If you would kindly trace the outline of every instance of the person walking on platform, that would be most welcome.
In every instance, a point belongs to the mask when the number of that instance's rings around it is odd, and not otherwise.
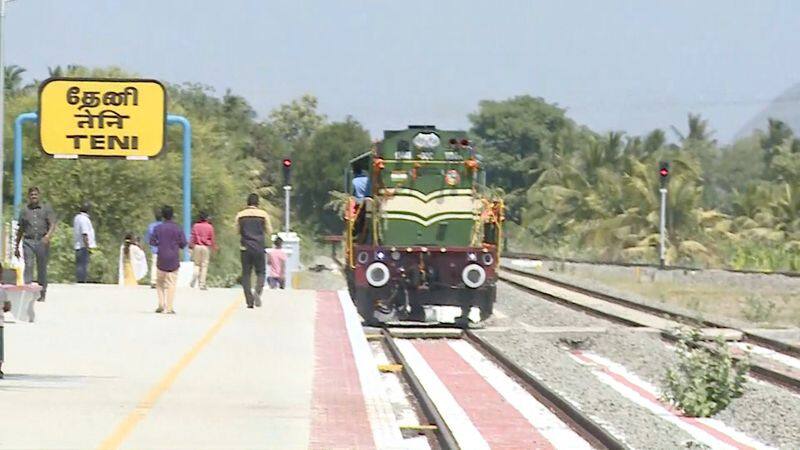
[[[172,221],[174,212],[171,206],[163,206],[162,211],[163,223],[155,227],[150,241],[150,245],[158,247],[157,259],[156,263],[157,269],[156,286],[159,304],[156,313],[166,312],[168,314],[175,314],[173,306],[178,272],[180,265],[179,255],[181,249],[185,248],[187,244],[185,236],[179,225]]]
[[[207,290],[206,281],[210,255],[212,249],[216,251],[218,248],[215,239],[214,226],[208,221],[208,215],[205,211],[201,211],[199,215],[199,220],[192,226],[190,241],[189,245],[192,250],[192,254],[194,265],[194,273],[191,285],[193,288],[197,282],[201,290]]]
[[[287,256],[285,252],[282,248],[283,241],[280,237],[276,237],[273,248],[269,252],[269,257],[268,255],[270,273],[268,279],[268,284],[271,289],[277,289],[275,288],[285,289],[286,262]]]
[[[2,371],[2,367],[4,360],[4,313],[10,311],[11,307],[11,303],[7,300],[5,290],[0,291],[0,305],[2,305],[2,308],[0,308],[0,379],[3,379],[4,375]],[[2,268],[0,266],[0,272],[2,272]]]
[[[42,289],[38,301],[45,301],[47,286],[47,267],[49,256],[50,241],[56,227],[56,216],[50,205],[40,202],[40,188],[33,186],[28,191],[28,204],[21,210],[19,220],[19,228],[15,245],[15,257],[20,258],[20,241],[22,241],[22,250],[24,254],[24,281],[27,285],[33,281],[33,266],[35,261],[37,269],[37,280]]]
[[[265,267],[266,263],[265,246],[265,233],[272,234],[272,227],[266,211],[258,208],[259,198],[257,194],[251,193],[247,198],[247,206],[236,215],[235,222],[240,234],[240,252],[242,268],[241,281],[244,291],[247,307],[261,306],[261,296],[265,281]],[[256,282],[255,293],[251,288],[251,271],[256,272]]]
[[[76,256],[76,283],[87,283],[88,271],[91,249],[96,248],[95,232],[89,215],[90,207],[90,203],[86,202],[81,206],[79,213],[74,217],[73,224],[74,245]]]
[[[150,284],[151,288],[156,288],[157,264],[157,259],[158,247],[156,246],[150,245],[151,254],[150,273]],[[145,243],[149,243],[156,227],[163,222],[160,208],[156,208],[154,211],[155,220],[148,225],[145,237]]]
[[[138,286],[138,280],[147,274],[148,268],[146,255],[138,243],[138,239],[134,238],[133,234],[129,233],[125,235],[124,244],[120,247],[120,253],[118,275],[118,284],[125,286]]]

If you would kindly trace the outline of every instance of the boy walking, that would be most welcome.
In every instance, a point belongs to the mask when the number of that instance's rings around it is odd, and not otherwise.
[[[285,252],[282,248],[282,239],[278,236],[274,242],[274,248],[269,253],[269,258],[268,256],[270,274],[268,278],[268,283],[271,289],[277,289],[275,288],[285,289],[285,272],[287,256]]]
[[[176,314],[173,307],[178,272],[180,265],[179,255],[181,249],[185,248],[187,244],[185,235],[178,225],[172,221],[174,213],[172,207],[164,206],[162,210],[163,223],[155,227],[149,245],[158,246],[156,286],[159,304],[156,313]]]

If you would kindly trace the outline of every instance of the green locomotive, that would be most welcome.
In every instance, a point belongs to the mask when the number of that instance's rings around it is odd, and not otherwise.
[[[466,324],[473,306],[479,308],[481,320],[491,316],[496,294],[496,284],[503,216],[503,201],[490,196],[485,188],[480,158],[465,132],[439,130],[432,126],[410,126],[404,130],[384,131],[384,139],[366,153],[350,161],[346,176],[346,187],[358,196],[351,197],[345,215],[345,268],[350,294],[365,322],[374,324],[404,321],[425,321],[425,306],[453,306],[462,308],[456,322]]]

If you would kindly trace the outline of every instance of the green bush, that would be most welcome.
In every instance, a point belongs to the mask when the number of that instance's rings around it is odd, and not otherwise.
[[[770,300],[765,300],[759,296],[755,295],[748,295],[745,300],[745,304],[742,310],[743,316],[750,321],[756,323],[769,321],[773,316],[776,307],[776,303]]]
[[[709,346],[702,342],[698,331],[694,330],[682,336],[677,346],[678,360],[676,365],[668,369],[665,378],[665,399],[691,417],[709,417],[726,408],[733,399],[742,396],[749,364],[746,359],[734,359],[721,338]]]

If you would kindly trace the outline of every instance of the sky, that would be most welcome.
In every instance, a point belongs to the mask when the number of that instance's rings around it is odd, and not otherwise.
[[[721,142],[729,141],[745,122],[767,106],[769,101],[800,80],[800,2],[769,0],[563,0],[559,1],[397,0],[282,1],[258,0],[15,0],[7,5],[4,35],[5,63],[25,67],[27,80],[47,78],[48,68],[57,65],[120,66],[143,77],[175,83],[197,82],[209,85],[221,96],[228,88],[247,99],[263,119],[274,107],[310,92],[319,98],[321,111],[334,121],[351,115],[378,137],[384,129],[397,129],[413,123],[435,124],[441,128],[466,128],[481,99],[499,100],[528,93],[567,108],[569,117],[600,132],[614,130],[637,134],[673,125],[685,130],[687,113],[702,113]]]

